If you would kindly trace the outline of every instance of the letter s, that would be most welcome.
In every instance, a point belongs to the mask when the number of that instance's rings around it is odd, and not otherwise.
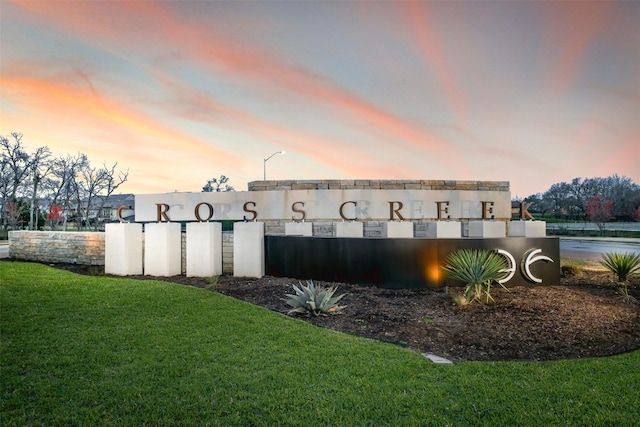
[[[252,213],[254,215],[250,218],[245,217],[247,216],[243,216],[244,221],[252,221],[257,219],[257,212],[254,210],[248,209],[248,205],[250,205],[250,203],[253,207],[257,206],[255,202],[245,202],[243,206],[243,211],[248,213]]]
[[[301,214],[301,217],[297,218],[292,218],[292,220],[297,221],[304,221],[306,217],[306,213],[304,210],[300,209],[297,208],[296,205],[300,205],[304,208],[304,202],[303,202],[297,201],[299,202],[294,202],[291,207],[291,208],[293,212]]]

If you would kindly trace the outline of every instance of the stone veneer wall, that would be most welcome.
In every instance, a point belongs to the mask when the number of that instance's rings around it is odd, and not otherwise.
[[[352,179],[348,180],[287,180],[255,181],[248,183],[248,191],[313,190],[354,189],[415,190],[456,190],[479,191],[510,191],[510,185],[508,181],[468,181],[446,180],[383,180]],[[334,237],[334,223],[330,221],[313,222],[313,237]],[[291,221],[265,220],[265,235],[285,235],[285,223]],[[382,237],[382,221],[363,221],[364,237]],[[426,222],[429,220],[414,220],[414,236],[418,238],[426,237],[427,227]],[[468,236],[468,224],[463,220],[463,236]]]
[[[97,265],[101,266],[105,264],[105,232],[73,232],[51,231],[9,231],[9,249],[11,258],[32,261],[55,263],[65,263],[85,265]],[[223,273],[233,273],[233,232],[222,232]],[[186,233],[182,233],[182,273],[186,274]]]
[[[105,234],[100,232],[29,231],[9,231],[9,253],[11,258],[42,262],[79,264],[86,265],[104,265],[105,243]]]

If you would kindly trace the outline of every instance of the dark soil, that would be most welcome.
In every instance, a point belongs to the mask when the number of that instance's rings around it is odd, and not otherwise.
[[[395,290],[316,281],[316,285],[339,286],[338,294],[347,293],[339,304],[347,306],[342,313],[318,318],[300,316],[301,319],[313,324],[351,334],[394,343],[425,353],[438,355],[454,361],[467,360],[497,361],[502,360],[550,360],[606,356],[640,349],[640,304],[630,304],[622,301],[612,274],[602,271],[584,271],[562,278],[558,286],[514,287],[508,292],[498,287],[491,291],[496,303],[474,303],[463,306],[455,304],[453,296],[462,294],[462,288],[411,290]],[[189,278],[182,276],[163,278],[140,276],[134,278],[164,280],[208,289],[285,314],[289,309],[284,300],[286,294],[293,293],[292,285],[300,283],[296,279],[265,277],[260,279],[235,277],[224,275],[213,286],[207,278]],[[630,294],[640,301],[640,277],[636,276],[630,280]],[[96,274],[96,267],[58,266],[82,273]]]

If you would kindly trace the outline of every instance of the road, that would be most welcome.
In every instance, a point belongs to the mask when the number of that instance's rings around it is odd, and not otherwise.
[[[596,260],[602,259],[602,254],[610,252],[627,253],[633,253],[640,254],[640,240],[637,242],[601,240],[577,239],[566,239],[560,238],[560,253],[562,257],[577,258],[581,259]]]
[[[9,256],[9,246],[5,244],[1,244],[3,245],[0,245],[0,258],[8,258]]]

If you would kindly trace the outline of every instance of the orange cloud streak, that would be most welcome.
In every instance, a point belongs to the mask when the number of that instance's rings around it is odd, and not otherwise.
[[[413,1],[399,3],[404,7],[404,11],[409,21],[409,27],[413,33],[413,40],[420,49],[420,52],[431,66],[442,84],[448,101],[459,123],[465,123],[467,114],[467,101],[465,96],[459,91],[457,86],[452,77],[453,73],[447,64],[437,33],[431,29],[433,26],[430,21],[430,11],[428,10],[430,6],[428,2]]]
[[[189,136],[175,131],[154,121],[135,111],[125,107],[116,100],[103,97],[97,97],[93,90],[86,90],[65,83],[12,75],[3,74],[3,92],[15,105],[20,106],[27,103],[32,104],[38,104],[39,108],[52,112],[59,117],[61,114],[70,115],[79,122],[97,122],[104,127],[108,124],[116,125],[120,128],[137,134],[149,136],[153,138],[155,150],[163,150],[168,153],[175,151],[176,142],[180,144],[181,149],[203,156],[215,157],[226,162],[243,163],[242,159],[234,155],[218,149]],[[122,142],[114,142],[115,147]]]
[[[169,105],[189,105],[188,109],[183,109],[176,113],[187,119],[209,124],[212,116],[225,116],[240,124],[241,129],[248,129],[257,134],[276,142],[288,150],[301,153],[327,165],[349,176],[372,177],[397,175],[397,168],[374,165],[367,166],[361,163],[368,156],[361,151],[344,144],[343,142],[310,134],[292,131],[290,127],[284,127],[270,123],[243,112],[215,102],[205,93],[187,86],[180,82],[156,73],[156,78],[162,82],[169,91],[177,97],[177,102],[173,102]],[[357,157],[361,162],[353,162]],[[338,157],[334,153],[341,153]],[[175,110],[171,113],[176,114]]]
[[[593,40],[607,23],[614,3],[607,1],[577,2],[542,2],[547,16],[547,29],[546,34],[554,38],[547,41],[552,44],[560,46],[559,59],[551,77],[551,89],[563,91],[573,84],[579,72],[586,54]],[[557,39],[558,34],[562,34],[564,37]]]
[[[80,32],[91,37],[101,37],[129,44],[131,32],[135,32],[138,39],[178,47],[218,72],[224,71],[234,78],[243,77],[258,81],[266,81],[270,87],[281,87],[315,105],[321,104],[329,108],[342,119],[347,115],[358,124],[364,124],[369,132],[385,134],[396,145],[408,144],[435,155],[436,159],[442,161],[453,156],[462,159],[460,153],[453,152],[446,142],[416,126],[408,123],[395,115],[379,108],[351,93],[325,77],[319,76],[300,67],[289,65],[259,51],[249,49],[241,45],[223,41],[213,28],[204,28],[193,22],[180,22],[162,5],[151,2],[100,2],[98,7],[94,2],[86,2],[77,8],[61,8],[46,2],[18,2],[24,7],[41,14],[61,25],[70,32]],[[88,24],[87,16],[98,16],[102,14],[102,19],[91,20],[93,25]],[[134,22],[146,24],[138,26],[145,31],[141,35],[138,28],[131,28]],[[69,16],[67,9],[74,9]],[[456,162],[453,167],[460,167]]]

